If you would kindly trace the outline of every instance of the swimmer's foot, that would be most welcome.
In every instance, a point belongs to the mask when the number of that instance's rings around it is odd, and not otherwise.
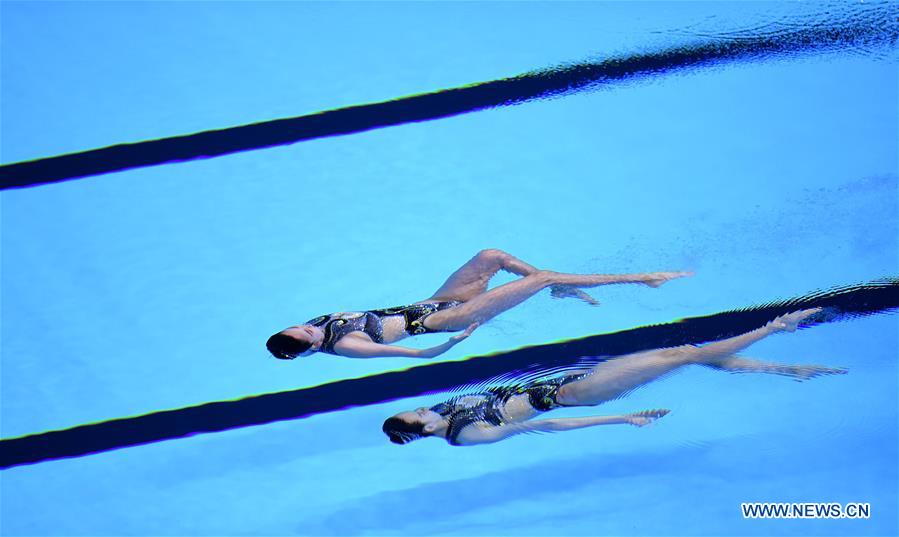
[[[673,279],[691,276],[695,273],[687,271],[675,271],[673,272],[658,272],[650,273],[645,276],[648,278],[639,283],[641,283],[650,287],[656,288]]]
[[[584,291],[575,287],[567,285],[556,285],[551,287],[551,296],[554,298],[577,298],[593,306],[600,305],[599,301],[595,299],[590,295]]]
[[[847,374],[849,369],[843,368],[837,368],[815,365],[795,365],[791,366],[784,366],[778,367],[776,373],[790,377],[800,382],[820,376]]]
[[[624,416],[627,423],[639,427],[643,427],[668,414],[671,411],[667,409],[656,409],[652,410],[647,410],[630,414]]]
[[[781,331],[794,332],[799,327],[801,322],[810,316],[823,310],[820,308],[812,308],[793,312],[779,316],[767,324],[775,331]]]

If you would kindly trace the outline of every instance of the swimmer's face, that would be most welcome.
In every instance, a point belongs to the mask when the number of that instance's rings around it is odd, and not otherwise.
[[[317,327],[309,325],[297,325],[284,330],[283,333],[303,342],[310,344],[312,346],[307,350],[297,356],[308,356],[319,350],[323,342],[324,334],[322,330]]]
[[[434,431],[443,418],[440,414],[425,407],[421,407],[413,411],[402,412],[393,416],[411,425],[419,425],[423,426],[424,431],[429,433]]]

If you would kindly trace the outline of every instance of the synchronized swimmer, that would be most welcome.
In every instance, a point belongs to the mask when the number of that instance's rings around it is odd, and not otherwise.
[[[681,367],[695,364],[735,373],[753,372],[785,375],[801,380],[823,375],[846,373],[845,369],[811,365],[785,365],[740,357],[736,353],[773,333],[795,330],[803,320],[821,310],[817,307],[786,314],[751,332],[700,346],[689,345],[644,351],[611,358],[591,367],[512,386],[497,387],[478,393],[457,396],[434,406],[400,413],[387,419],[381,427],[392,443],[403,444],[429,436],[444,438],[449,444],[459,446],[493,443],[520,433],[562,431],[609,424],[644,426],[668,414],[666,409],[647,410],[624,415],[532,420],[540,414],[563,407],[594,406],[614,400]],[[481,251],[451,275],[430,298],[406,306],[323,315],[275,334],[267,340],[267,348],[276,358],[289,359],[321,352],[353,358],[396,356],[426,358],[439,356],[472,334],[479,325],[512,308],[548,287],[555,298],[576,298],[595,306],[599,303],[582,289],[612,284],[635,283],[657,288],[669,280],[692,275],[682,271],[614,275],[561,273],[538,269],[502,250],[490,249]],[[407,337],[440,332],[461,332],[440,345],[421,350],[391,344]],[[489,280],[502,270],[522,277],[488,291]]]
[[[688,345],[629,354],[605,361],[589,369],[572,372],[517,387],[493,388],[482,393],[458,396],[430,408],[421,408],[395,415],[384,422],[383,430],[392,442],[399,444],[430,436],[444,439],[451,445],[463,446],[497,442],[519,433],[562,431],[607,424],[625,424],[643,426],[667,414],[668,409],[650,410],[624,415],[550,419],[528,421],[539,414],[562,407],[593,406],[618,398],[683,366],[696,364],[730,372],[754,372],[784,375],[802,380],[821,375],[846,373],[846,369],[832,368],[814,365],[783,365],[739,357],[736,353],[771,334],[784,331],[795,331],[800,322],[821,309],[815,308],[795,312],[778,317],[763,327],[741,335],[701,346]]]
[[[317,317],[303,324],[290,327],[270,337],[265,345],[274,357],[287,360],[320,352],[355,358],[368,358],[394,356],[422,358],[432,358],[440,355],[468,337],[479,325],[520,304],[545,288],[550,288],[553,296],[559,298],[577,298],[595,306],[598,302],[581,289],[612,284],[638,283],[655,288],[672,279],[687,276],[690,272],[659,272],[617,275],[590,274],[586,275],[560,273],[538,269],[502,250],[488,249],[480,252],[451,275],[430,298],[406,306],[364,311],[334,313]],[[436,332],[461,332],[440,345],[424,349],[414,349],[390,344],[407,337]],[[490,280],[500,269],[522,277],[487,291]]]

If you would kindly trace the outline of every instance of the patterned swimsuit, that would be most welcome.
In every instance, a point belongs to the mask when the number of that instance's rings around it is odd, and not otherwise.
[[[434,303],[425,303],[359,312],[339,313],[320,316],[309,321],[305,324],[317,327],[324,331],[324,339],[319,351],[332,354],[337,354],[334,350],[334,345],[344,336],[349,333],[358,331],[366,334],[376,343],[383,343],[383,318],[402,315],[405,321],[405,330],[410,336],[443,331],[428,328],[424,326],[425,319],[433,313],[461,305],[461,301],[446,301]]]
[[[514,387],[504,387],[490,388],[482,393],[461,395],[430,408],[448,420],[446,439],[452,445],[459,445],[458,436],[465,427],[481,421],[494,426],[501,426],[507,423],[502,414],[502,409],[507,401],[514,395],[526,394],[530,405],[537,411],[544,412],[565,406],[557,401],[558,390],[564,385],[585,378],[592,373],[565,374],[551,379],[537,381]]]

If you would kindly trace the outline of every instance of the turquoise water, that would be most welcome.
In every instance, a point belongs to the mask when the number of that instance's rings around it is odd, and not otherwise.
[[[144,413],[291,389],[421,365],[412,359],[350,360],[323,355],[287,363],[268,358],[263,345],[269,333],[325,312],[395,305],[428,297],[453,270],[482,248],[499,247],[542,268],[570,272],[628,272],[670,269],[694,269],[697,276],[654,289],[626,286],[597,289],[600,308],[541,295],[487,325],[438,360],[456,360],[500,350],[706,314],[897,274],[897,89],[895,63],[866,50],[738,64],[657,77],[556,99],[218,158],[135,170],[2,194],[2,438],[7,438]],[[555,435],[523,436],[490,446],[455,448],[431,439],[400,447],[388,443],[379,429],[385,416],[441,400],[430,396],[3,470],[1,528],[3,535],[808,535],[893,535],[897,534],[897,325],[895,316],[877,316],[771,337],[745,353],[755,358],[848,367],[850,374],[798,383],[782,378],[687,369],[599,409],[570,409],[560,415],[611,414],[665,406],[673,412],[650,428],[602,427]],[[329,109],[503,77],[568,61],[643,50],[724,28],[748,28],[802,9],[791,4],[620,4],[29,3],[2,3],[2,158],[4,163]],[[749,501],[870,502],[870,520],[743,520],[739,503]]]

